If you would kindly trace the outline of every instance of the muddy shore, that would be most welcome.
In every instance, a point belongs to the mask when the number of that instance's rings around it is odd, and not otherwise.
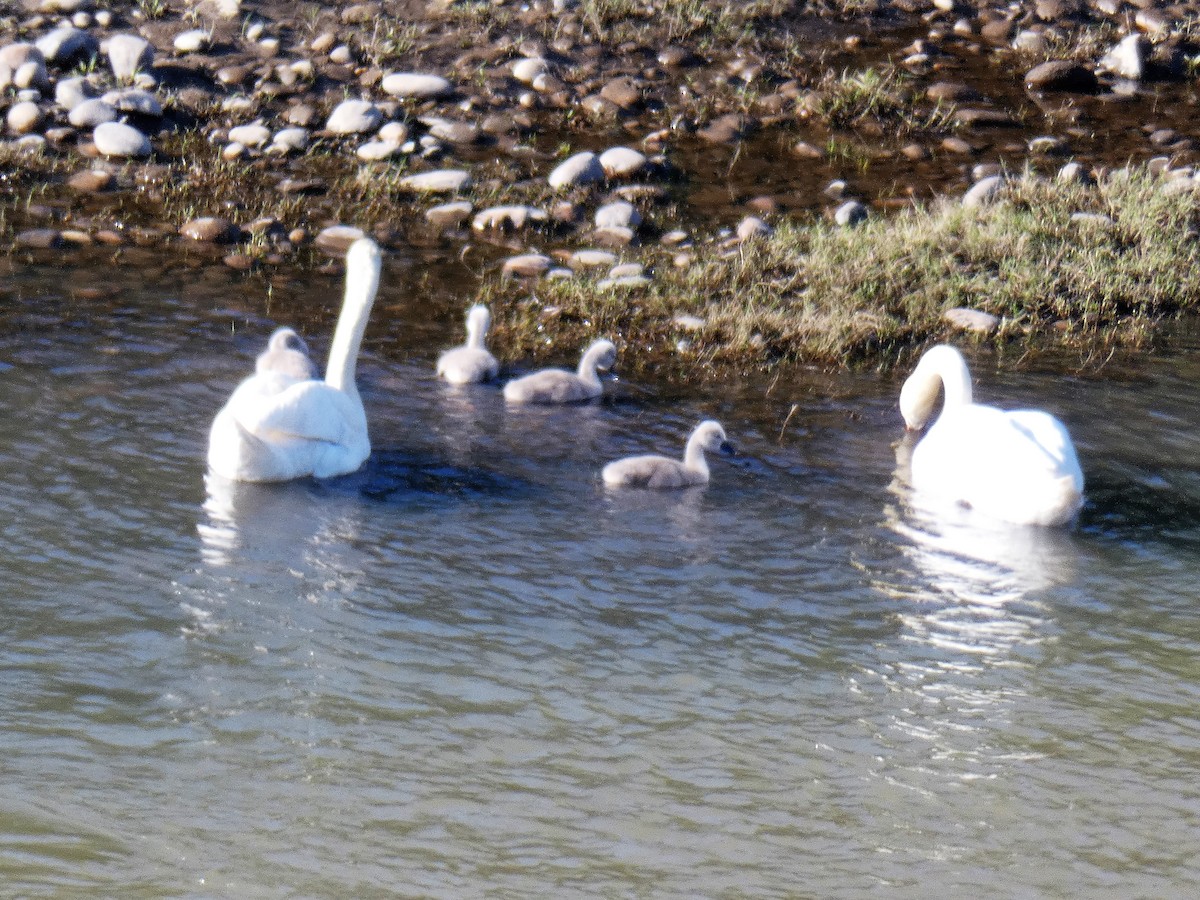
[[[572,340],[590,324],[585,307],[529,297],[592,294],[629,307],[658,290],[633,335],[615,335],[646,356],[691,352],[714,362],[760,365],[791,357],[831,364],[962,328],[1005,342],[1034,334],[1111,341],[1112,333],[1078,325],[1068,303],[1039,317],[986,309],[988,298],[965,291],[939,308],[891,312],[912,326],[816,351],[735,319],[706,294],[737,304],[729,285],[680,274],[799,229],[861,230],[940,201],[1003,204],[1014,175],[1072,184],[1104,184],[1116,174],[1148,173],[1174,194],[1192,193],[1198,144],[1196,77],[1200,4],[1071,0],[986,4],[953,0],[826,3],[596,0],[529,2],[373,2],[345,5],[280,2],[31,0],[0,4],[0,82],[6,131],[0,154],[0,239],[18,264],[124,256],[139,251],[198,253],[256,278],[304,266],[336,275],[341,251],[361,231],[394,249],[418,246],[449,257],[470,255],[478,275],[461,300],[488,299],[515,354],[544,353],[547,330]],[[1180,311],[1200,298],[1138,310],[1139,322]],[[993,318],[944,317],[953,307]],[[1076,213],[1104,217],[1099,199]]]

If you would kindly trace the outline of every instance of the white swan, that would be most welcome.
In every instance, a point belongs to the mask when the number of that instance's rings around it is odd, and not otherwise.
[[[372,240],[359,239],[348,249],[345,297],[334,334],[324,380],[297,380],[288,372],[271,369],[254,374],[239,385],[214,420],[209,438],[208,463],[214,473],[234,481],[281,481],[308,476],[329,477],[349,473],[360,467],[370,453],[366,416],[355,382],[356,360],[380,278],[381,253]]]
[[[267,350],[257,357],[255,370],[257,374],[277,373],[298,380],[315,379],[319,377],[319,372],[309,355],[309,348],[294,330],[288,327],[281,327],[272,334],[268,342]]]
[[[705,450],[731,453],[732,449],[720,424],[712,419],[700,423],[688,438],[683,462],[660,455],[644,455],[629,457],[609,463],[602,469],[602,479],[606,485],[616,487],[642,487],[660,489],[672,489],[704,484],[711,478],[704,454]]]
[[[971,377],[961,353],[953,347],[939,344],[925,353],[902,387],[899,407],[909,430],[920,430],[931,416],[941,386],[946,396],[941,414],[912,452],[911,467],[913,489],[960,503],[992,517],[1016,524],[1053,526],[1067,523],[1082,507],[1083,478],[1069,433],[1060,421],[1044,411],[1032,410],[1005,411],[972,402]]]
[[[436,368],[437,374],[453,384],[468,384],[486,381],[496,377],[499,371],[499,362],[485,347],[485,338],[490,325],[490,314],[488,308],[480,303],[470,307],[467,317],[467,339],[464,345],[446,351],[440,355]]]
[[[583,355],[576,372],[559,369],[544,369],[506,383],[503,393],[506,400],[513,403],[527,403],[548,404],[578,402],[593,399],[600,396],[604,390],[596,369],[608,370],[615,364],[616,347],[610,340],[600,339],[590,345]]]

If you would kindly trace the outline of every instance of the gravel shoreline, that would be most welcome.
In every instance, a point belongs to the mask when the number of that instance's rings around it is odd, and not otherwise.
[[[31,0],[0,5],[0,84],[5,120],[0,241],[31,257],[69,260],[73,247],[210,246],[234,270],[335,260],[363,232],[394,248],[436,237],[456,253],[471,247],[486,264],[478,295],[499,302],[500,328],[515,331],[531,320],[513,304],[536,282],[587,278],[597,291],[637,297],[664,268],[682,269],[793,224],[852,229],[946,195],[986,206],[1012,173],[1041,173],[1050,178],[1101,182],[1132,164],[1173,186],[1194,183],[1198,3],[1053,0],[990,5],[951,0],[809,4],[770,2],[684,4],[625,0],[359,3],[345,6],[227,0],[95,4],[92,0]],[[944,324],[993,334],[995,324],[962,313]]]

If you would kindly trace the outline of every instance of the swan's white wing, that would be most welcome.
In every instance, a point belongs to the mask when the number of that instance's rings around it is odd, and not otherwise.
[[[1009,414],[988,406],[973,404],[944,412],[913,452],[912,465],[913,487],[936,493],[1011,522],[1031,524],[1061,524],[1078,511],[1084,481],[1067,430],[1049,414],[1031,409]]]
[[[302,381],[291,385],[271,396],[256,395],[252,401],[237,405],[234,410],[239,422],[246,430],[263,439],[275,442],[286,441],[309,441],[331,443],[345,443],[350,435],[358,428],[365,430],[365,422],[360,422],[361,412],[346,394],[321,381]]]

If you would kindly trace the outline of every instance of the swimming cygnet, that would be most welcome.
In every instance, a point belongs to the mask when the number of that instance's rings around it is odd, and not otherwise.
[[[608,339],[599,339],[590,345],[583,355],[576,372],[559,369],[544,369],[507,383],[504,388],[504,396],[507,401],[517,403],[551,404],[577,402],[593,399],[600,396],[604,390],[596,369],[608,370],[614,365],[616,357],[616,346]]]
[[[629,457],[609,463],[602,469],[602,479],[608,487],[641,487],[657,489],[683,488],[707,483],[711,477],[704,455],[705,451],[734,452],[721,425],[712,419],[700,423],[688,438],[683,462],[660,455],[644,455]]]
[[[485,339],[490,323],[490,315],[487,306],[478,304],[471,307],[467,316],[467,339],[465,344],[442,353],[438,360],[436,368],[437,374],[453,384],[466,384],[482,382],[496,377],[499,371],[499,362],[485,347]]]
[[[274,373],[297,380],[315,379],[319,377],[318,369],[309,356],[309,348],[302,338],[290,327],[281,327],[270,336],[267,349],[256,358],[256,374]]]

